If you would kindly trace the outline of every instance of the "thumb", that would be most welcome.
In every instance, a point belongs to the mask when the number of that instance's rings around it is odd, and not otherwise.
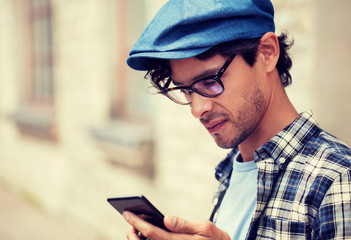
[[[188,234],[199,234],[199,228],[200,230],[203,226],[203,223],[197,223],[189,221],[179,217],[171,216],[167,215],[169,216],[165,216],[164,223],[167,229],[168,229],[172,232]]]
[[[165,225],[170,231],[180,233],[191,233],[192,229],[191,224],[189,224],[187,220],[178,217],[172,216],[166,215],[168,216],[165,216],[164,223]]]
[[[230,236],[227,233],[220,229],[216,227],[213,223],[209,221],[193,222],[177,217],[173,216],[165,216],[164,223],[165,225],[171,232],[184,234],[187,235],[195,235],[203,237],[209,239],[217,239],[230,240]]]

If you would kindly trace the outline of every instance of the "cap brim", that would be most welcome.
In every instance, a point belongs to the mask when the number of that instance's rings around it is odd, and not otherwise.
[[[198,55],[210,49],[212,47],[208,47],[206,48],[185,49],[179,50],[179,49],[175,51],[157,52],[147,52],[131,53],[131,55],[127,60],[127,65],[136,70],[145,71],[149,70],[153,61],[153,60],[160,59],[181,59],[193,57]]]

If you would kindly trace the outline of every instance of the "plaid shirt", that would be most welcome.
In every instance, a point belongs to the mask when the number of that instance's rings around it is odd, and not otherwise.
[[[309,113],[303,113],[295,121],[280,132],[268,142],[254,152],[254,160],[258,167],[257,192],[257,204],[246,239],[351,239],[351,176],[350,171],[351,149],[346,145],[334,137],[319,128]],[[215,199],[218,203],[211,217],[214,220],[222,198],[228,186],[232,170],[232,156],[238,152],[237,147],[216,167],[216,178],[220,181],[219,190]]]

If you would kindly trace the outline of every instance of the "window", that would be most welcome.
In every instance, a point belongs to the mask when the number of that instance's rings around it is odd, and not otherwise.
[[[145,90],[148,83],[147,81],[143,80],[145,73],[132,70],[127,66],[126,61],[130,50],[146,26],[146,5],[143,0],[119,0],[117,3],[116,19],[117,57],[116,77],[112,94],[113,97],[111,107],[111,117],[120,119],[143,118],[147,118],[150,116],[151,106],[149,99],[149,95]],[[145,25],[139,24],[145,22]]]
[[[115,165],[125,167],[141,173],[147,177],[153,178],[154,174],[152,124],[151,117],[152,105],[150,101],[150,94],[147,89],[148,81],[144,80],[145,72],[138,72],[129,68],[126,63],[126,59],[131,48],[145,27],[146,23],[146,5],[143,0],[120,0],[115,2],[115,25],[114,29],[116,38],[115,53],[116,58],[115,77],[112,81],[110,115],[111,125],[92,130],[93,136],[97,139],[100,146],[105,150],[108,161]],[[145,25],[139,24],[145,21]]]
[[[21,16],[20,23],[22,31],[23,61],[22,87],[20,105],[18,111],[12,116],[16,123],[22,133],[29,134],[44,138],[56,139],[56,133],[53,121],[54,109],[54,94],[53,53],[52,10],[50,0],[31,0],[21,2]]]
[[[32,68],[33,70],[29,86],[29,91],[27,94],[27,99],[34,104],[45,105],[52,105],[54,96],[53,72],[52,39],[52,21],[50,1],[48,0],[30,0],[30,24],[32,36]]]

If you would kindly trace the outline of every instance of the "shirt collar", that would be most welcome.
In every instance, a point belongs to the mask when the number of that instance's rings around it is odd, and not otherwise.
[[[275,136],[269,141],[254,152],[254,161],[257,162],[269,158],[273,158],[276,163],[281,169],[286,167],[288,163],[302,148],[315,134],[319,134],[321,130],[317,125],[311,114],[304,112],[296,119],[291,124],[286,127]],[[240,153],[236,146],[227,156],[224,160],[220,162],[216,168],[215,176],[218,181],[222,183],[226,184],[231,175],[233,167],[233,157]]]
[[[254,160],[257,162],[269,158],[273,158],[276,163],[281,169],[286,167],[290,161],[303,147],[315,134],[319,134],[321,130],[317,125],[311,114],[304,112],[296,119],[265,144],[254,152]]]
[[[219,182],[224,183],[228,180],[232,172],[233,166],[233,162],[234,156],[236,156],[239,152],[238,148],[236,146],[226,157],[226,158],[219,163],[216,168],[215,176],[216,178]]]

